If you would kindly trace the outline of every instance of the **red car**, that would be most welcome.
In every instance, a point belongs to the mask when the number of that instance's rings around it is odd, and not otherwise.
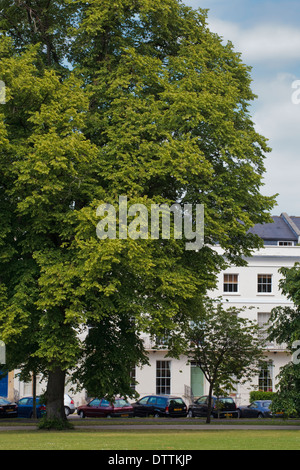
[[[118,398],[112,403],[105,399],[101,398],[102,399],[95,398],[90,402],[86,405],[79,406],[77,409],[77,413],[81,418],[90,417],[134,417],[133,408],[126,400],[122,398]]]

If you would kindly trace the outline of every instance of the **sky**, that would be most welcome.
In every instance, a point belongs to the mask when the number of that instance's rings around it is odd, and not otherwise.
[[[243,62],[252,67],[251,76],[253,80],[252,85],[252,90],[258,97],[250,107],[251,117],[257,131],[267,139],[272,151],[266,155],[265,166],[264,185],[260,192],[265,195],[272,195],[279,193],[277,197],[277,204],[272,211],[272,215],[279,215],[283,212],[296,216],[300,216],[300,0],[183,0],[184,4],[191,6],[195,9],[199,8],[208,9],[208,24],[211,30],[223,38],[224,42],[231,41],[236,51],[241,53]]]

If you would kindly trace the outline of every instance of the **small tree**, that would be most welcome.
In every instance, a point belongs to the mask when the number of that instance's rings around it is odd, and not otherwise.
[[[262,355],[264,341],[259,333],[259,328],[257,324],[239,316],[244,309],[238,309],[234,307],[224,308],[221,299],[214,299],[204,298],[201,307],[189,328],[187,337],[190,343],[189,357],[198,364],[209,384],[209,400],[207,418],[207,423],[210,423],[213,390],[218,395],[223,392],[233,390],[238,382],[245,382],[257,372],[257,367]]]
[[[292,356],[292,360],[280,369],[278,377],[278,392],[276,398],[272,403],[272,412],[282,411],[287,416],[300,414],[300,366],[299,355],[300,331],[300,263],[296,263],[292,268],[281,268],[280,272],[283,276],[279,284],[280,289],[285,296],[294,303],[292,306],[280,306],[273,309],[270,319],[269,334],[269,340],[279,343],[285,343]]]

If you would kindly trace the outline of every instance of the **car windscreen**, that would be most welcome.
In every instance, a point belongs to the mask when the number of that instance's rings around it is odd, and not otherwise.
[[[126,400],[122,399],[116,399],[115,403],[114,404],[115,407],[121,407],[130,406],[130,405]]]
[[[233,399],[231,398],[219,398],[218,401],[225,404],[227,403],[231,404],[234,403]]]
[[[10,404],[10,401],[6,400],[6,399],[1,397],[0,400],[0,405],[3,405]]]
[[[262,403],[262,406],[268,408],[269,408],[272,402],[273,401],[266,401]]]
[[[182,405],[180,406],[184,405],[184,403],[182,399],[180,398],[173,398],[171,399],[170,400],[170,405]]]

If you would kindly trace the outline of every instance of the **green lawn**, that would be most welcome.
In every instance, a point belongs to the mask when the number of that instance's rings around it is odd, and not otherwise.
[[[54,432],[27,430],[21,431],[0,431],[0,450],[155,450],[159,451],[194,450],[300,450],[300,431],[294,430],[250,430],[190,431],[142,430],[138,432],[134,431],[95,431],[91,430],[83,431],[79,430]]]

